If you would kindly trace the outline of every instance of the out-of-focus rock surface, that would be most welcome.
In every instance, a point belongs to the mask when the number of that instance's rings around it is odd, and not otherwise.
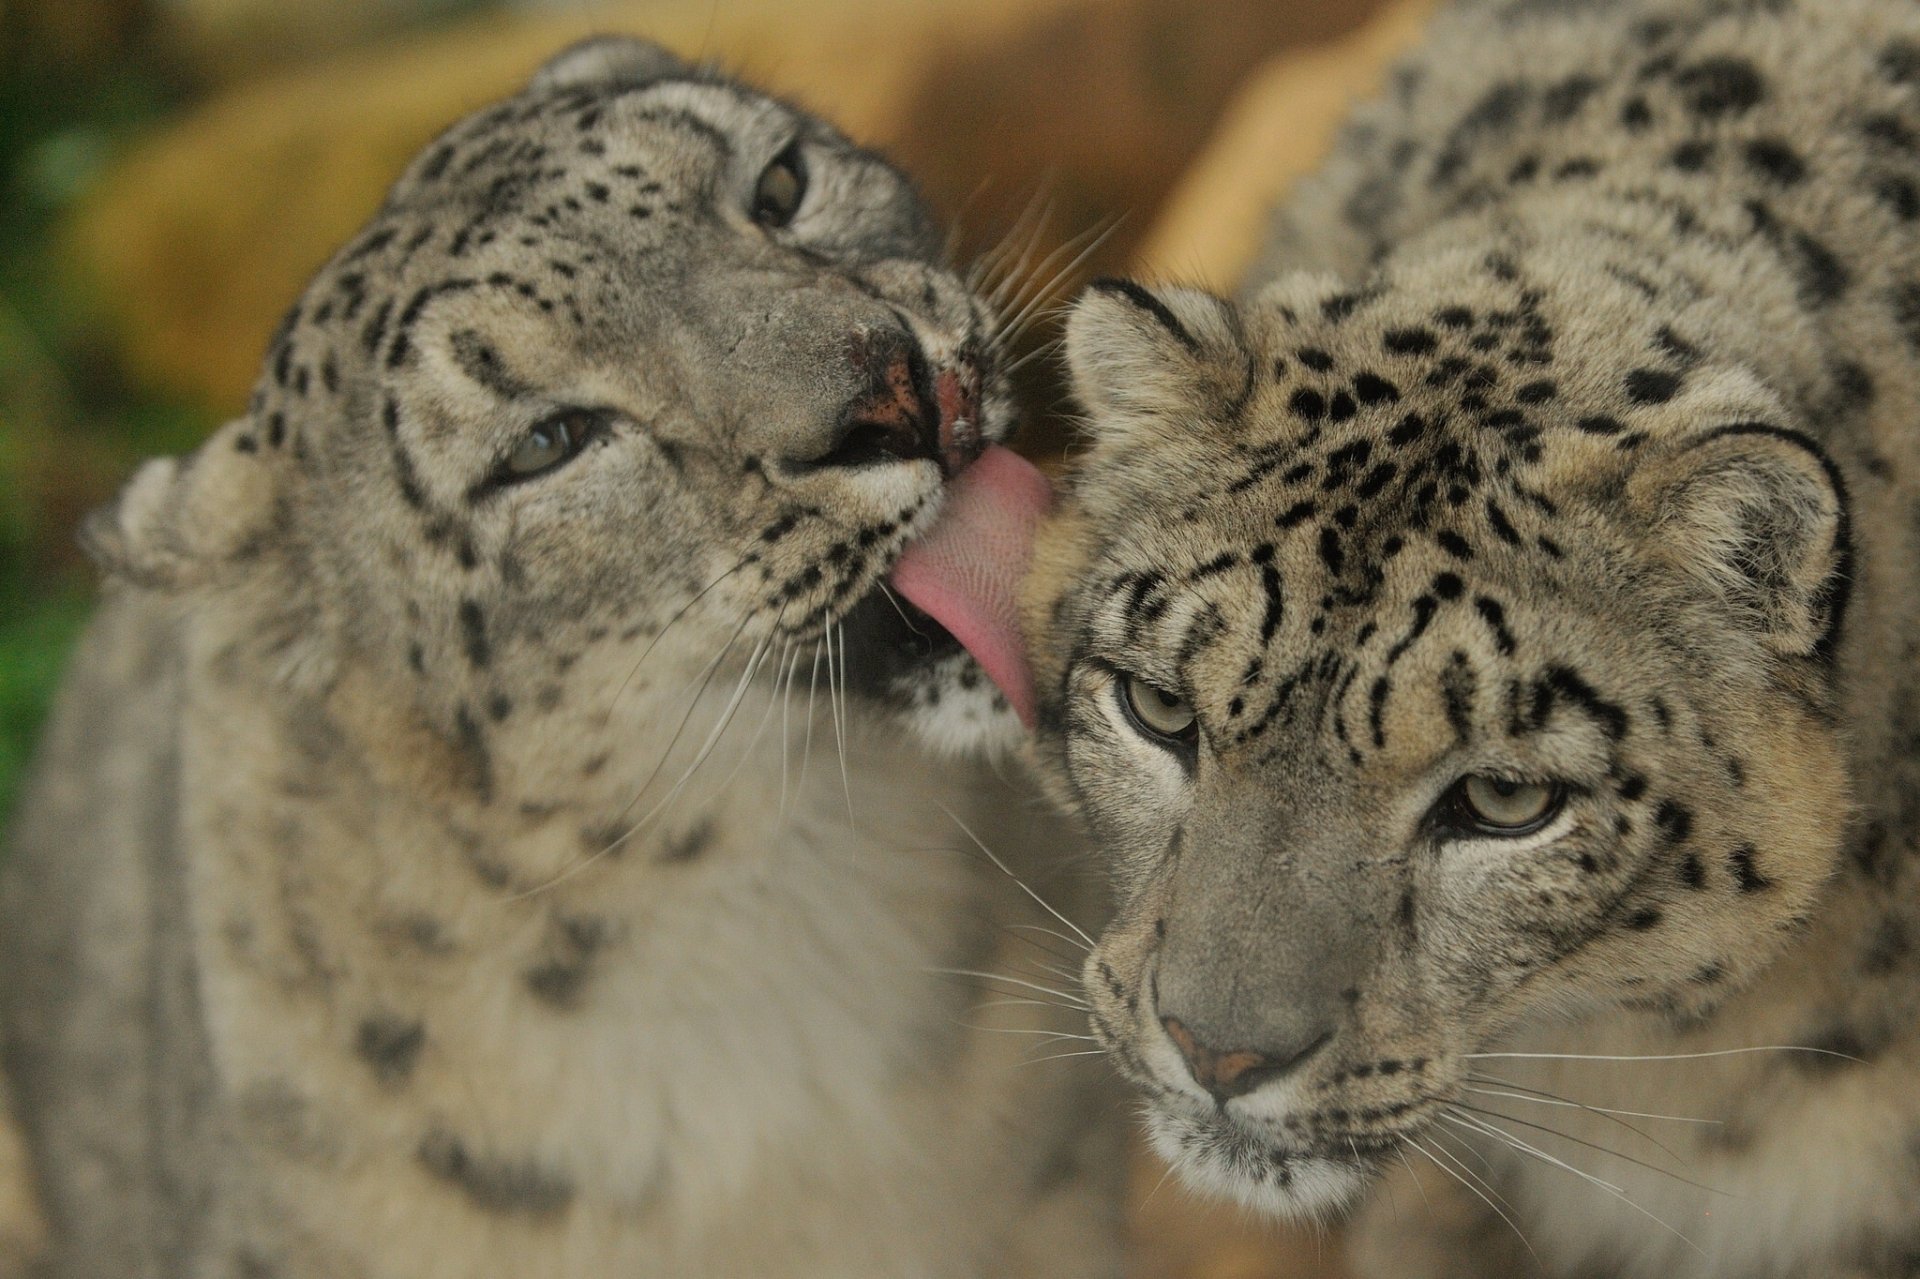
[[[1187,165],[1137,254],[1136,267],[1151,276],[1232,291],[1257,254],[1270,210],[1297,180],[1313,171],[1331,148],[1349,103],[1378,90],[1391,63],[1416,43],[1438,0],[1394,0],[1371,21],[1334,41],[1279,53],[1251,75],[1229,105],[1207,145]]]
[[[488,17],[258,78],[227,89],[129,156],[82,209],[66,241],[75,275],[139,378],[157,390],[228,410],[242,404],[268,333],[306,278],[371,210],[404,162],[452,118],[516,88],[546,56],[573,39],[609,29],[644,34],[694,58],[706,57],[828,113],[853,134],[884,147],[917,175],[943,215],[960,215],[976,249],[1037,194],[1051,196],[1053,213],[1038,247],[1042,254],[1069,236],[1120,220],[1085,269],[1123,264],[1238,84],[1269,53],[1338,36],[1375,7],[1374,0],[905,0],[721,0],[652,0],[549,15]]]

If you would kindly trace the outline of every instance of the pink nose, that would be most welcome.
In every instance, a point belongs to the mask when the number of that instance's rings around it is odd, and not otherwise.
[[[1251,1049],[1220,1051],[1200,1042],[1186,1026],[1173,1016],[1162,1016],[1162,1025],[1180,1052],[1195,1080],[1221,1103],[1254,1090],[1266,1081],[1283,1073],[1305,1053],[1293,1058],[1279,1058]]]
[[[814,462],[827,465],[857,465],[886,460],[940,459],[939,426],[923,353],[911,335],[897,330],[858,334],[847,343],[847,360],[866,386],[842,411],[832,449]]]

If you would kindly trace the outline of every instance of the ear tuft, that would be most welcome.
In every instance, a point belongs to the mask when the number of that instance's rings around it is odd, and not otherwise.
[[[243,419],[224,426],[188,457],[151,459],[143,464],[111,503],[89,515],[80,528],[80,544],[105,572],[159,591],[185,589],[210,579],[224,565],[246,554],[273,524],[277,507],[279,454],[264,451],[252,422]]]
[[[1743,423],[1716,428],[1641,468],[1631,483],[1636,501],[1652,509],[1658,536],[1712,598],[1731,611],[1773,651],[1790,657],[1829,654],[1838,636],[1851,576],[1850,532],[1845,484],[1836,467],[1814,441],[1794,431],[1758,423]]]
[[[633,87],[688,74],[692,68],[670,51],[654,42],[626,36],[597,36],[576,43],[556,54],[536,72],[529,85],[530,91],[545,92],[577,87]]]
[[[1234,305],[1208,293],[1188,288],[1151,289],[1130,280],[1100,279],[1090,285],[1072,307],[1066,326],[1066,354],[1076,397],[1093,416],[1095,432],[1105,441],[1121,441],[1135,429],[1165,416],[1191,422],[1234,415],[1244,400],[1251,382],[1252,365]]]

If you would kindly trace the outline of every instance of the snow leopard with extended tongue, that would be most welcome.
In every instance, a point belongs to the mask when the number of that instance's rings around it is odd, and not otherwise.
[[[957,817],[1010,860],[1060,852],[1067,837],[980,764],[938,762],[888,726],[896,711],[942,737],[1019,732],[1005,704],[928,619],[885,597],[881,578],[938,511],[945,483],[1009,425],[989,314],[939,262],[929,218],[901,175],[815,119],[633,41],[600,41],[561,55],[520,95],[458,124],[414,161],[372,223],[320,273],[273,341],[253,409],[186,460],[149,463],[86,534],[113,580],[61,694],[16,831],[0,934],[5,1061],[54,1240],[39,1276],[255,1279],[1114,1275],[1113,1157],[1080,1073],[1015,1069],[1055,1021],[973,1011],[978,984],[945,971],[1017,972],[1024,897],[968,843]],[[997,447],[975,466],[1026,479],[1029,515],[1045,488]]]
[[[1120,909],[1085,968],[1095,1031],[1144,1094],[1154,1139],[1189,1181],[1270,1211],[1317,1216],[1354,1203],[1378,1177],[1422,1177],[1375,1195],[1356,1238],[1365,1276],[1884,1279],[1920,1273],[1920,685],[1920,7],[1888,0],[1492,0],[1450,10],[1322,172],[1280,210],[1266,258],[1239,301],[1115,280],[1091,289],[1070,318],[1067,351],[1091,442],[1043,539],[1028,610],[1043,763],[1100,837]]]

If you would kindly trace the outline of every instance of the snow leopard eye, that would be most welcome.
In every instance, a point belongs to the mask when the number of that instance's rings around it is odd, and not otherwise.
[[[552,470],[575,457],[606,429],[606,415],[599,411],[582,408],[567,408],[552,414],[534,425],[507,456],[501,467],[501,480],[508,481],[527,479]]]
[[[1197,738],[1197,717],[1191,705],[1177,696],[1133,675],[1122,675],[1121,680],[1121,701],[1129,719],[1138,730],[1148,737],[1171,743],[1189,744]]]
[[[805,198],[808,187],[808,175],[798,142],[791,143],[770,162],[758,179],[752,205],[752,218],[762,227],[776,229],[787,226],[796,215]]]
[[[1444,824],[1466,833],[1511,837],[1536,832],[1557,814],[1565,800],[1564,788],[1556,783],[1535,783],[1485,775],[1469,775],[1456,784],[1443,804],[1450,811],[1442,813]]]

